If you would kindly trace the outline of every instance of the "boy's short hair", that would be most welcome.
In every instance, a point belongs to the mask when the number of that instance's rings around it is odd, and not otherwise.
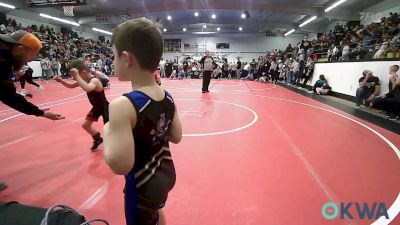
[[[163,38],[161,30],[159,24],[148,19],[133,19],[135,20],[130,20],[123,23],[114,28],[111,43],[116,49],[119,55],[124,51],[128,51],[135,55],[141,68],[147,70],[151,71],[155,71],[160,61],[163,51]]]
[[[399,65],[392,65],[391,67],[395,69],[393,70],[396,70],[396,72],[399,71]]]
[[[73,68],[75,68],[79,70],[80,73],[82,71],[85,70],[88,72],[90,71],[88,66],[84,63],[85,62],[79,59],[75,59],[75,60],[70,61],[67,68],[67,71],[69,71]]]

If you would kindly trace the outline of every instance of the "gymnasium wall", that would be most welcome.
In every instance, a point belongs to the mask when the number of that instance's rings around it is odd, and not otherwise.
[[[32,25],[36,25],[39,27],[43,24],[44,26],[48,26],[54,30],[56,32],[60,32],[61,30],[60,26],[55,25],[30,19],[18,16],[8,14],[6,15],[7,19],[15,19],[17,23],[21,23],[23,27],[31,26]]]
[[[192,54],[193,50],[188,51],[184,48],[184,44],[188,44],[195,45],[195,43],[199,43],[199,52],[203,52],[206,49],[213,53],[219,53],[224,55],[226,54],[229,61],[234,61],[238,55],[242,57],[241,61],[249,62],[253,59],[257,59],[261,55],[265,55],[266,52],[275,49],[285,49],[290,42],[293,46],[300,42],[304,38],[304,34],[293,34],[286,37],[268,37],[263,33],[231,33],[227,34],[221,33],[223,34],[205,35],[194,35],[190,34],[182,35],[171,35],[165,34],[164,39],[181,39],[181,46],[182,52],[178,53],[174,52],[170,53],[165,52],[162,57],[165,59],[174,59],[184,54]],[[229,49],[216,49],[216,43],[229,43]]]
[[[367,25],[373,22],[380,22],[380,19],[383,17],[389,16],[390,11],[391,12],[395,13],[395,12],[399,13],[400,11],[400,1],[398,0],[385,0],[366,9],[364,12],[365,13],[361,19],[361,24],[366,25]]]
[[[37,78],[42,76],[42,71],[40,63],[40,61],[30,61],[32,62],[28,62],[28,66],[32,68],[33,70],[33,72],[32,77]]]
[[[374,76],[379,77],[381,85],[380,96],[389,92],[388,86],[389,82],[388,80],[389,74],[388,72],[391,65],[400,65],[400,61],[372,61],[370,62],[345,62],[323,63],[316,63],[312,80],[308,85],[312,85],[319,79],[319,75],[323,74],[326,78],[333,91],[338,93],[345,94],[351,96],[355,96],[356,90],[359,86],[358,81],[361,76],[362,78],[362,72],[367,69],[373,71]]]

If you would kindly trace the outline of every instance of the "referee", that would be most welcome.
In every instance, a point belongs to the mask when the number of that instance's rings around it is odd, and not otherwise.
[[[210,54],[208,50],[205,51],[205,56],[200,60],[201,66],[202,64],[203,74],[202,93],[208,93],[209,91],[209,86],[211,78],[211,75],[213,71],[214,67],[214,61]]]
[[[44,117],[53,120],[65,119],[64,117],[46,110],[42,110],[26,100],[23,96],[16,93],[16,89],[12,81],[13,73],[17,72],[28,62],[34,58],[42,47],[40,40],[30,33],[22,30],[19,30],[8,35],[0,34],[0,101],[12,108],[27,115],[34,115],[40,117]],[[6,183],[0,182],[0,191],[7,187]]]

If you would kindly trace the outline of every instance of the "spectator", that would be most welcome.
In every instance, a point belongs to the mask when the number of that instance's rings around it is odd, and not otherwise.
[[[222,68],[222,78],[228,78],[229,69],[229,65],[226,58],[225,60],[224,58]]]
[[[221,77],[222,73],[221,67],[217,64],[215,67],[214,71],[213,72],[212,77],[215,79],[219,79]]]
[[[308,39],[308,37],[304,37],[303,41],[301,42],[300,49],[303,50],[303,54],[307,56],[307,53],[308,51],[311,47],[311,43]]]
[[[287,83],[290,84],[292,83],[292,81],[294,74],[294,70],[293,72],[294,66],[294,60],[291,58],[290,58],[287,64],[288,66],[288,70]]]
[[[325,85],[323,84],[327,84],[327,81],[324,75],[320,75],[319,78],[320,79],[316,81],[313,87],[314,94],[315,93],[317,93],[317,88],[321,88],[320,89]]]
[[[306,67],[306,64],[304,60],[304,56],[302,54],[299,58],[299,70],[298,74],[296,78],[295,84],[298,85],[300,84],[300,80],[304,78],[305,71]]]
[[[397,73],[399,70],[399,66],[397,65],[392,65],[389,69],[389,93],[385,94],[383,97],[375,98],[372,102],[373,108],[382,110],[387,112],[387,118],[391,120],[397,120],[399,115],[400,114],[396,113],[396,108],[393,107],[400,101],[400,85],[397,85],[399,78]]]
[[[333,53],[333,46],[330,46],[327,53],[328,57],[328,60],[329,62],[332,61]]]
[[[279,78],[277,71],[278,71],[278,64],[274,61],[276,60],[271,59],[269,60],[270,62],[270,66],[269,73],[271,77],[271,81],[274,83],[276,83]]]
[[[256,64],[255,60],[254,58],[250,64],[250,74],[253,75],[254,75],[257,65],[257,62]]]
[[[188,70],[189,68],[189,64],[186,58],[182,63],[184,74],[185,77],[187,77]]]
[[[15,32],[15,27],[14,27],[10,24],[7,26],[6,27],[7,33],[11,33]]]
[[[177,61],[178,60],[174,60],[173,66],[173,70],[176,71],[177,76],[179,73],[179,65]]]
[[[376,59],[385,58],[384,54],[385,54],[388,48],[388,42],[386,38],[384,38],[383,41],[380,46],[379,50],[375,53],[373,58]]]
[[[47,56],[43,59],[42,59],[41,63],[42,71],[42,78],[46,80],[50,79],[52,76],[52,69],[51,64],[52,66],[51,62]]]
[[[307,83],[311,78],[313,74],[314,70],[314,62],[311,57],[308,57],[307,60],[305,67],[304,75],[304,79],[303,86],[305,87]]]
[[[338,61],[339,57],[340,57],[342,52],[341,53],[340,46],[335,46],[333,49],[333,56],[331,61]]]
[[[7,29],[5,25],[3,24],[1,24],[0,27],[0,34],[6,34],[7,33]]]
[[[279,67],[280,77],[279,75],[280,80],[284,81],[284,83],[287,79],[288,74],[288,70],[287,63],[282,61],[280,61],[278,67]]]
[[[398,79],[399,81],[399,77],[397,73],[399,70],[399,66],[397,65],[392,65],[389,69],[389,93],[391,93],[395,90],[396,86],[396,83]]]
[[[231,79],[235,79],[236,74],[237,75],[236,71],[237,67],[237,65],[233,60],[229,65],[229,69],[228,78]]]
[[[320,87],[316,88],[316,91],[315,92],[319,95],[329,95],[330,91],[331,91],[331,87],[329,86],[327,82],[325,83],[323,83],[322,87]]]
[[[378,77],[373,76],[373,75],[372,71],[368,70],[364,70],[363,72],[363,76],[359,80],[359,87],[356,92],[356,108],[360,108],[360,106],[365,100],[365,107],[369,107],[372,100],[379,95],[380,89],[380,82]]]
[[[162,57],[159,64],[160,72],[160,76],[164,78],[165,76],[165,67],[166,63]]]
[[[61,72],[61,76],[66,77],[64,76],[68,76],[67,75],[68,70],[67,72],[68,63],[67,60],[63,59],[62,59],[61,63],[60,72]]]
[[[96,62],[96,66],[101,69],[103,68],[103,62],[101,58],[100,56]]]
[[[59,60],[58,62],[57,58],[53,58],[51,62],[52,71],[54,76],[58,76],[60,74],[58,73],[59,67]]]
[[[184,69],[182,65],[179,65],[178,68],[177,73],[178,79],[184,79],[185,78],[185,74]]]
[[[243,78],[248,76],[250,69],[250,64],[248,63],[244,63],[244,66],[242,71],[241,78],[243,77]]]
[[[292,56],[293,48],[291,44],[289,43],[286,49],[285,53],[286,53],[288,58],[291,58]]]
[[[168,79],[170,76],[171,76],[173,68],[173,64],[170,60],[166,60],[165,69],[165,74]]]
[[[241,75],[242,68],[242,64],[239,58],[237,62],[236,72],[237,74],[236,75],[237,79],[240,79]]]
[[[298,78],[299,74],[299,69],[300,65],[299,60],[297,57],[294,61],[292,67],[293,65],[293,73],[291,79],[291,83],[293,86],[296,82]]]
[[[348,40],[347,39],[343,39],[342,43],[341,43],[343,47],[342,51],[342,55],[341,57],[342,61],[348,61],[349,59],[350,48],[348,44]]]

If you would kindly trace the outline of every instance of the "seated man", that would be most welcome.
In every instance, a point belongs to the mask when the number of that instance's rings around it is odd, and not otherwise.
[[[218,65],[214,70],[212,76],[214,79],[219,79],[221,77],[222,73],[222,71],[220,67]]]
[[[179,66],[177,75],[178,77],[178,79],[184,79],[185,77],[185,72],[183,66]]]
[[[365,100],[365,107],[369,107],[372,100],[379,95],[380,89],[380,82],[378,77],[373,76],[372,71],[368,70],[364,70],[363,72],[363,76],[359,80],[359,87],[356,92],[356,108],[360,108],[360,106]]]

